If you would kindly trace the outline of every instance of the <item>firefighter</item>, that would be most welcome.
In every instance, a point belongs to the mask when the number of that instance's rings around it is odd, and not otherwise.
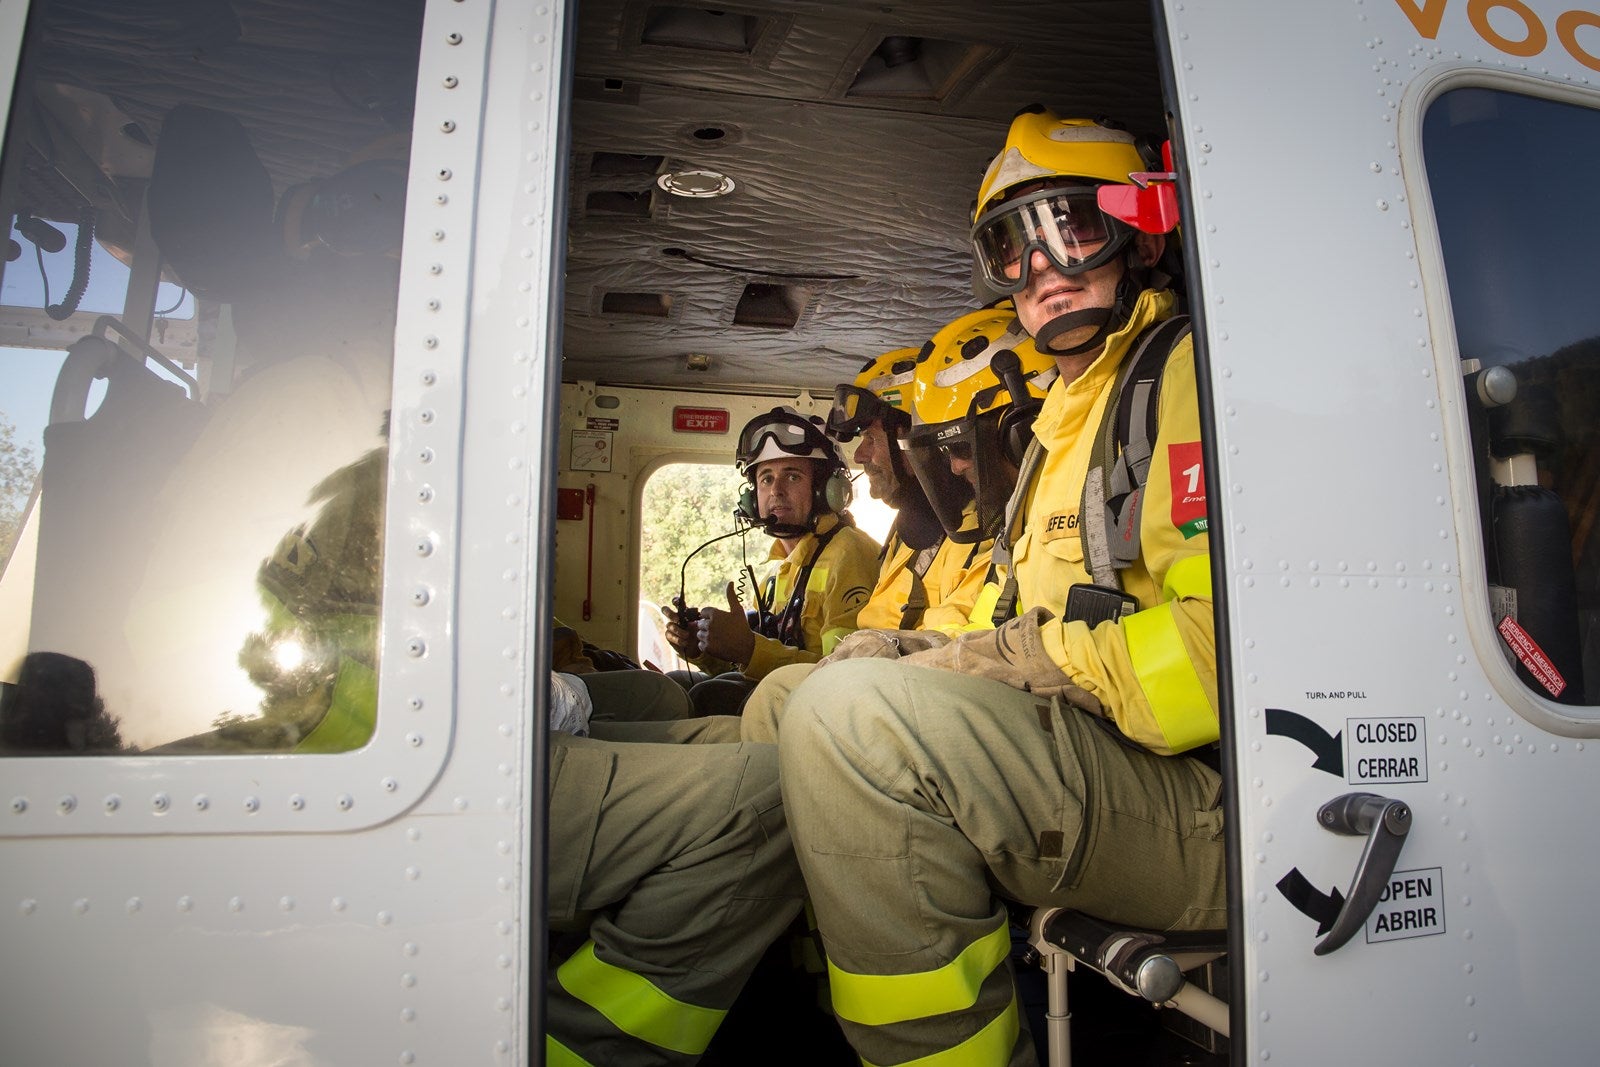
[[[1059,118],[1041,109],[1019,115],[980,187],[971,235],[977,277],[989,291],[1013,295],[1018,320],[1060,372],[1032,428],[1040,446],[1025,457],[1001,543],[1011,555],[993,629],[966,633],[943,646],[897,659],[853,659],[814,673],[794,691],[779,729],[779,753],[785,807],[827,954],[834,1009],[857,1052],[870,1063],[1032,1064],[1036,1055],[1022,1025],[1010,970],[1006,901],[1076,908],[1111,921],[1161,929],[1216,928],[1225,922],[1221,778],[1206,760],[1182,755],[1212,745],[1218,735],[1209,560],[1192,347],[1157,325],[1174,316],[1176,298],[1157,274],[1167,238],[1134,229],[1101,209],[1099,189],[1152,169],[1127,133],[1088,121]],[[1118,409],[1119,371],[1154,331],[1170,351],[1149,411],[1155,430],[1125,566],[1101,566],[1098,543],[1120,505],[1089,484],[1135,449],[1108,449],[1107,412]]]
[[[856,649],[891,640],[896,648],[924,647],[930,635],[965,630],[988,574],[993,533],[1016,474],[1016,459],[996,452],[983,464],[988,479],[981,479],[972,457],[975,442],[962,435],[981,426],[985,444],[994,439],[1001,424],[1025,442],[1028,426],[1055,368],[1017,328],[1009,302],[1001,307],[967,313],[945,327],[920,349],[889,352],[865,366],[853,384],[838,386],[828,424],[830,435],[842,442],[861,437],[854,458],[867,475],[873,493],[898,508],[874,592],[858,616],[859,630],[845,639],[831,658],[854,656]],[[812,665],[791,665],[769,674],[752,694],[743,711],[741,734],[744,740],[776,741],[778,719],[792,690],[813,670]],[[1004,349],[1017,356],[1019,405],[991,367],[991,358]],[[990,504],[980,512],[974,493],[983,488]]]
[[[748,421],[739,434],[735,465],[748,482],[738,504],[738,515],[774,536],[766,573],[756,582],[754,626],[730,581],[727,587],[728,608],[702,607],[691,624],[667,610],[669,643],[712,677],[695,685],[690,693],[699,714],[736,713],[760,679],[786,663],[815,663],[857,627],[857,614],[870,595],[877,572],[878,544],[855,526],[847,510],[851,486],[839,447],[824,434],[822,420],[803,416],[792,408],[781,405]]]

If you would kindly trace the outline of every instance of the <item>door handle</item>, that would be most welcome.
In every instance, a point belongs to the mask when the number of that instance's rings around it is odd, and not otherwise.
[[[1337,797],[1322,806],[1317,815],[1319,825],[1331,832],[1348,836],[1365,836],[1366,842],[1346,899],[1330,930],[1313,951],[1318,955],[1326,955],[1343,946],[1363,925],[1382,895],[1394,870],[1412,821],[1411,811],[1404,802],[1370,793],[1356,792]]]

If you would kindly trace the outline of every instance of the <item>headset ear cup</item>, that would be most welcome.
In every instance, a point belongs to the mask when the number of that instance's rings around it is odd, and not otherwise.
[[[823,490],[823,502],[828,510],[835,514],[840,514],[847,508],[853,498],[853,489],[847,474],[841,470],[835,470],[826,480]]]
[[[741,490],[736,504],[735,515],[749,522],[758,524],[760,520],[754,486],[747,486]]]
[[[1033,436],[1033,423],[1042,404],[1035,401],[1012,405],[1002,416],[999,426],[1002,449],[1007,460],[1014,467],[1020,467],[1022,459]]]

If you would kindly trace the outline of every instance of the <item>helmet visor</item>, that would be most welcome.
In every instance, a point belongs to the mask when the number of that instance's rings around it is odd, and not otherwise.
[[[974,465],[973,458],[982,454],[975,420],[963,419],[954,422],[931,426],[914,426],[901,436],[901,442],[910,466],[930,505],[950,540],[960,543],[974,543],[988,537],[985,509],[981,507],[975,524],[968,513],[975,494],[975,485],[981,485],[981,459]],[[1003,514],[1004,497],[998,503]]]
[[[826,433],[837,441],[847,442],[866,430],[875,421],[881,420],[888,428],[897,409],[869,390],[852,385],[840,385],[836,387],[833,405],[827,418]]]
[[[1046,188],[998,205],[978,218],[971,232],[975,263],[985,282],[1001,293],[1016,293],[1024,288],[1030,280],[1032,251],[1038,248],[1058,271],[1067,276],[1083,273],[1110,261],[1132,236],[1128,225],[1101,210],[1095,186]]]

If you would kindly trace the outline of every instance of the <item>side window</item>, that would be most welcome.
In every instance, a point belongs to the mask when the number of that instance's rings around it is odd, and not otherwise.
[[[1600,163],[1600,111],[1495,89],[1473,87],[1447,91],[1431,104],[1423,125],[1423,148],[1467,384],[1491,605],[1502,648],[1524,683],[1539,696],[1569,704],[1600,705],[1600,305],[1593,297],[1600,284],[1600,221],[1583,178]]]
[[[659,468],[646,481],[641,500],[642,523],[639,585],[640,593],[637,660],[648,660],[665,669],[680,665],[665,639],[660,605],[670,605],[682,586],[690,606],[725,605],[725,583],[734,581],[746,608],[755,607],[750,578],[744,569],[747,562],[760,574],[772,539],[758,531],[709,544],[689,559],[696,548],[734,529],[732,514],[746,482],[729,464],[670,463]],[[894,520],[894,509],[867,494],[865,479],[857,479],[849,510],[857,525],[882,545]]]
[[[336,4],[272,22],[236,19],[224,4],[184,22],[137,6],[34,0],[0,171],[0,206],[10,223],[10,244],[0,272],[0,755],[340,752],[363,747],[375,729],[387,426],[402,225],[422,2],[400,0],[379,24],[341,20]]]
[[[689,558],[701,545],[734,529],[733,516],[740,492],[747,484],[730,464],[668,463],[651,473],[643,489],[641,501],[640,595],[637,657],[669,670],[682,665],[666,643],[660,606],[669,606],[681,590],[689,606],[726,606],[725,584],[732,579],[742,589],[748,588],[748,579],[740,580],[746,559],[759,570],[771,540],[756,532],[747,537],[731,537],[709,545]]]

